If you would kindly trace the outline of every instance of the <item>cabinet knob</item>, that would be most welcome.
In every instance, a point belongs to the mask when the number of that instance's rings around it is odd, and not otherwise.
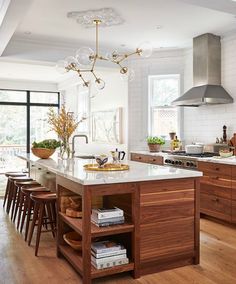
[[[219,171],[219,167],[216,167],[215,170],[218,171]]]
[[[218,198],[214,198],[213,200],[212,198],[212,201],[217,202],[219,202],[219,199]]]

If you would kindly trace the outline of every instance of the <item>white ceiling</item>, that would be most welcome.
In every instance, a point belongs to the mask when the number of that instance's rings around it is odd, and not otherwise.
[[[81,11],[91,9],[97,9],[107,7],[112,7],[124,18],[125,23],[119,26],[100,28],[100,42],[103,49],[107,50],[111,48],[120,48],[123,43],[127,49],[136,48],[141,41],[150,41],[155,48],[179,48],[191,46],[193,37],[203,33],[209,32],[217,34],[222,36],[236,29],[236,2],[229,0],[133,0],[126,1],[106,0],[12,0],[0,0],[0,5],[10,1],[9,9],[4,14],[0,8],[0,18],[5,16],[2,26],[0,20],[0,34],[5,35],[4,40],[1,36],[2,49],[4,50],[3,57],[5,66],[0,60],[0,79],[3,75],[10,74],[7,70],[6,60],[11,59],[11,65],[13,60],[36,60],[42,62],[54,62],[74,52],[79,46],[86,45],[93,47],[94,43],[94,29],[86,29],[80,26],[74,21],[66,17],[67,13],[71,11]],[[40,78],[46,77],[45,72],[39,71]],[[2,71],[1,65],[4,67],[6,72]],[[54,70],[49,77],[53,78]],[[27,73],[27,67],[23,71]],[[163,28],[157,29],[159,25]],[[59,80],[58,77],[54,80]]]

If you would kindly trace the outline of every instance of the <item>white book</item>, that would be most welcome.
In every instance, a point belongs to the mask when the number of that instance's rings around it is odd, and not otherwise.
[[[92,250],[96,253],[104,253],[118,251],[122,249],[124,249],[123,245],[107,240],[108,241],[94,242],[91,245]]]
[[[97,269],[102,269],[116,266],[121,265],[127,264],[129,263],[129,259],[128,258],[124,258],[124,259],[117,260],[112,262],[108,262],[99,264],[94,263],[93,261],[91,262],[93,266]]]
[[[100,227],[105,227],[109,226],[114,225],[124,224],[124,220],[113,222],[104,222],[99,224],[97,223],[92,220],[91,222],[97,226]]]
[[[122,250],[115,251],[104,253],[98,253],[100,254],[93,252],[95,251],[91,250],[91,254],[96,258],[103,258],[117,255],[126,254],[127,252],[127,250],[125,249],[120,249]]]
[[[124,216],[124,211],[118,208],[113,208],[115,209],[92,209],[92,215],[96,217],[98,219],[102,219],[116,217]]]
[[[125,254],[112,256],[102,258],[98,258],[98,259],[93,256],[91,256],[92,263],[93,262],[97,264],[105,263],[110,262],[112,262],[118,260],[123,259],[127,257],[126,252]]]
[[[91,219],[92,221],[97,223],[97,224],[110,222],[123,221],[124,221],[124,216],[114,217],[102,219],[98,219],[97,216],[91,215]]]

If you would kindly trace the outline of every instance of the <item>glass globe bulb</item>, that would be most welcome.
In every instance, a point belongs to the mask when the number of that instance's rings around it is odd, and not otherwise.
[[[78,69],[79,68],[79,64],[75,57],[71,56],[68,56],[65,60],[67,64],[67,66],[71,67],[72,68]]]
[[[127,67],[127,72],[125,73],[121,73],[120,76],[123,81],[128,81],[130,82],[134,80],[135,76],[135,71],[131,68],[128,69]]]
[[[146,58],[151,56],[153,51],[153,49],[152,45],[148,42],[144,42],[142,43],[141,43],[137,49],[138,51],[139,49],[139,55],[142,57]]]
[[[61,74],[64,74],[68,71],[66,70],[67,62],[64,60],[59,60],[56,65],[55,67],[56,67],[57,72]]]
[[[91,48],[87,47],[83,47],[79,48],[76,52],[76,58],[78,62],[82,65],[90,65],[93,61],[95,55],[93,50]]]
[[[98,90],[100,90],[104,89],[105,85],[105,82],[101,79],[99,78],[95,80],[95,85]]]

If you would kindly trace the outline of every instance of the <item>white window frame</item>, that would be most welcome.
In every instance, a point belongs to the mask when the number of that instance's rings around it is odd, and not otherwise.
[[[169,79],[173,78],[178,79],[178,84],[179,88],[178,89],[178,97],[180,96],[181,88],[181,75],[179,74],[167,74],[163,75],[150,75],[148,78],[148,89],[149,103],[148,105],[149,111],[148,126],[149,124],[148,131],[149,135],[152,136],[153,134],[153,115],[154,109],[169,108],[169,109],[173,108],[177,109],[177,128],[176,130],[177,136],[181,138],[182,130],[182,112],[181,108],[172,106],[154,106],[152,99],[153,99],[153,81],[156,79],[164,78]],[[167,142],[169,139],[170,141],[170,137],[166,137]]]

